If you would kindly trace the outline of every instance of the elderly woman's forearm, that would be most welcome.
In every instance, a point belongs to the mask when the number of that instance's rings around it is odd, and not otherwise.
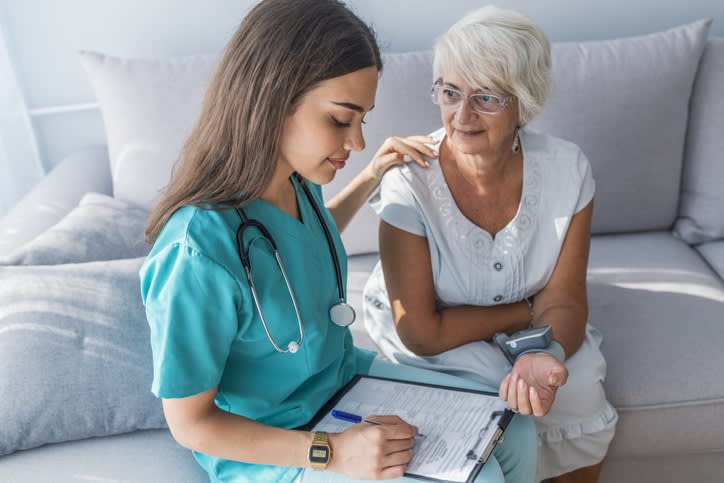
[[[405,313],[396,318],[397,331],[401,341],[413,353],[426,356],[438,354],[470,342],[479,341],[491,341],[493,336],[499,332],[511,333],[528,327],[530,320],[530,312],[526,302],[522,301],[516,303],[493,306],[475,306],[471,305],[452,307],[426,314]]]
[[[580,347],[585,337],[585,330],[588,313],[587,308],[577,304],[562,304],[558,305],[550,305],[535,315],[534,325],[552,325],[554,339],[562,345],[566,353],[566,358],[571,357]]]

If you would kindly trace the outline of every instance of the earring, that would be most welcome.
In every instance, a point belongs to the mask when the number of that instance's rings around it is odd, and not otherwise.
[[[516,128],[516,131],[514,139],[512,146],[512,153],[516,153],[520,151],[520,146],[518,130]]]

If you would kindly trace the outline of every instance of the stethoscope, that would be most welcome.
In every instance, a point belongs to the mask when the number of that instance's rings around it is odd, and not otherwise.
[[[241,224],[238,229],[236,237],[239,254],[247,279],[255,306],[261,320],[265,333],[276,351],[283,353],[297,353],[304,339],[304,330],[296,297],[283,264],[274,239],[266,228],[260,221],[248,218],[243,209],[239,208],[235,210],[241,218]],[[298,340],[289,342],[286,349],[282,349],[272,335],[264,316],[253,280],[249,252],[254,243],[260,239],[266,240],[272,248],[277,265],[284,279],[297,319],[299,336]],[[339,326],[345,327],[354,322],[356,315],[354,308],[346,303],[341,268],[332,237],[321,211],[309,189],[300,175],[296,174],[296,178],[303,189],[324,231],[329,250],[331,254],[336,274],[339,302],[333,305],[329,311],[330,319]],[[244,247],[243,238],[244,231],[249,228],[255,228],[263,235],[252,240],[245,251]]]

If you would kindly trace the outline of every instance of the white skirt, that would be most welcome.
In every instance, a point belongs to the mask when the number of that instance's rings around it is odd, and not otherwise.
[[[567,383],[558,390],[551,411],[545,416],[535,419],[538,436],[538,461],[537,476],[539,481],[601,462],[613,437],[618,416],[614,407],[607,401],[602,384],[606,373],[606,362],[599,348],[602,338],[600,331],[587,324],[585,340],[577,352],[565,362],[569,372]],[[501,380],[510,370],[510,364],[494,344],[481,341],[469,343],[434,356],[418,356],[407,349],[398,337],[386,296],[381,294],[366,293],[364,301],[364,320],[367,331],[384,356],[394,362],[439,371],[474,380],[498,389]]]

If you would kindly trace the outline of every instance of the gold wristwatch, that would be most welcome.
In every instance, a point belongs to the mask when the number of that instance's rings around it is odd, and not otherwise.
[[[332,457],[332,449],[330,446],[327,432],[317,431],[314,435],[312,443],[309,449],[308,458],[311,467],[315,470],[322,470],[326,469]]]

